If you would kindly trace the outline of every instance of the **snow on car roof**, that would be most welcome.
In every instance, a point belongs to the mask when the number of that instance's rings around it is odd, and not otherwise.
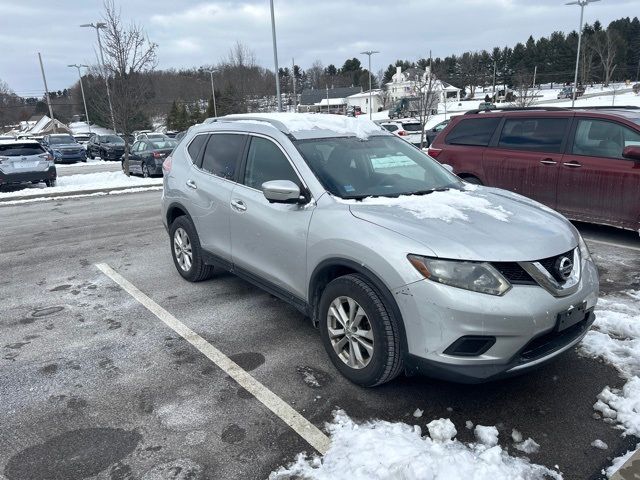
[[[39,145],[39,142],[35,140],[31,139],[8,139],[6,140],[2,139],[1,141],[0,139],[0,144],[4,145],[11,144],[18,144],[22,145],[27,144],[35,144]]]
[[[307,132],[320,130],[325,131],[329,131],[339,135],[355,136],[362,139],[367,139],[370,135],[379,134],[383,131],[378,125],[368,119],[355,117],[347,117],[342,115],[326,114],[302,113],[262,113],[260,114],[247,114],[233,115],[221,118],[222,121],[227,120],[257,122],[263,122],[268,123],[279,129],[286,129],[285,133],[290,133],[295,134],[299,132]]]

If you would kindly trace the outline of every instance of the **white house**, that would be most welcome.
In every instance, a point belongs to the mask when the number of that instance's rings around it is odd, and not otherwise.
[[[398,66],[391,82],[387,83],[386,86],[389,92],[391,101],[394,102],[402,98],[417,96],[421,85],[428,85],[431,74],[430,67],[425,70],[415,68],[411,68],[404,71]],[[437,79],[434,74],[432,81],[432,91],[439,97],[439,102],[444,103],[446,99],[454,98],[459,102],[461,89]]]
[[[370,109],[369,106],[370,96],[369,91],[365,91],[347,97],[347,107],[360,107],[362,113],[369,113]],[[382,91],[379,89],[371,90],[371,112],[377,112],[383,105],[383,100]]]

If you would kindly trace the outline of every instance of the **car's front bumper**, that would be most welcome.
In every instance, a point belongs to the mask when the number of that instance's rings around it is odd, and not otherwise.
[[[593,311],[597,301],[599,290],[597,269],[592,261],[583,261],[582,274],[579,288],[574,294],[563,297],[555,297],[538,285],[514,285],[511,290],[501,297],[482,294],[450,287],[427,280],[418,281],[395,290],[394,294],[404,320],[408,353],[406,361],[408,369],[429,375],[467,383],[476,383],[518,374],[548,361],[570,348],[581,340],[595,319]],[[495,338],[495,343],[482,354],[474,356],[445,353],[457,340],[468,337]],[[573,326],[563,331],[557,329],[558,314],[581,305],[585,307],[584,318]]]
[[[80,161],[86,161],[87,157],[86,152],[84,149],[80,151],[72,153],[62,152],[58,153],[54,153],[54,158],[55,162],[60,163],[72,163]]]
[[[57,171],[54,165],[43,170],[37,170],[5,172],[0,171],[0,185],[6,185],[45,181],[46,180],[55,180],[57,177]]]
[[[124,150],[106,150],[102,152],[102,155],[100,155],[103,160],[121,160],[121,159],[124,154]]]

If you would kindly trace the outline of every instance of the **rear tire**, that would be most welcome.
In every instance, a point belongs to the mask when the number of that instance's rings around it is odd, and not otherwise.
[[[170,246],[175,267],[183,278],[190,282],[199,282],[210,278],[214,270],[213,266],[206,265],[203,259],[202,250],[195,227],[191,221],[187,216],[181,216],[174,220],[170,227]]]
[[[45,183],[47,187],[55,187],[57,182],[54,178],[53,180],[45,180]]]
[[[481,180],[474,176],[466,176],[462,179],[466,182],[474,185],[478,185],[482,186],[483,184],[481,181]]]
[[[349,274],[335,279],[328,284],[322,294],[319,306],[320,331],[323,344],[332,362],[341,374],[354,383],[366,387],[373,387],[390,381],[400,374],[403,368],[399,322],[395,317],[391,309],[386,306],[381,295],[365,276],[358,274]]]
[[[142,167],[142,177],[144,178],[148,178],[151,176],[149,172],[148,166],[145,164],[143,164]]]

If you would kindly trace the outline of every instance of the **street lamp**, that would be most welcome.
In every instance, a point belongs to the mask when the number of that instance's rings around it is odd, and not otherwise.
[[[87,106],[83,86],[81,71],[81,67],[89,68],[87,67],[89,66],[82,64],[71,64],[67,66],[69,67],[73,67],[77,68],[81,90],[84,107],[85,113],[85,117],[87,125],[88,125],[89,133],[91,133],[91,128],[89,119],[88,114]]]
[[[584,7],[589,4],[596,2],[601,0],[577,0],[575,1],[567,2],[566,5],[577,5],[581,7],[580,16],[580,21],[578,33],[578,43],[576,59],[576,63],[573,88],[572,99],[572,108],[574,107],[577,91],[577,84],[580,54],[582,33],[583,27],[583,21]]]
[[[372,84],[371,61],[371,56],[375,54],[380,53],[379,51],[374,51],[368,50],[370,51],[359,52],[363,55],[367,55],[368,57],[369,82],[369,105],[368,109],[369,113],[369,119],[372,120]]]
[[[215,93],[213,77],[214,70],[208,70],[208,73],[210,73],[211,83],[212,94],[214,111],[214,117],[218,118],[217,117],[217,110],[216,106]]]
[[[271,19],[272,31],[273,50],[274,54],[275,74],[276,87],[277,103],[278,112],[282,111],[281,97],[280,90],[279,72],[277,52],[276,33],[274,11],[274,7],[273,0],[270,0]]]
[[[107,95],[110,113],[111,118],[112,126],[114,133],[117,133],[115,120],[111,98],[110,90],[108,81],[108,77],[106,73],[106,69],[105,65],[102,45],[101,43],[100,30],[107,28],[106,24],[102,22],[98,22],[96,23],[83,24],[79,27],[87,27],[94,28],[96,31],[100,54],[103,73],[105,81]]]

